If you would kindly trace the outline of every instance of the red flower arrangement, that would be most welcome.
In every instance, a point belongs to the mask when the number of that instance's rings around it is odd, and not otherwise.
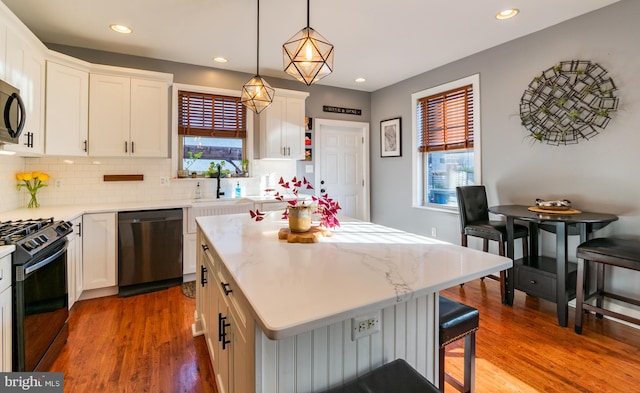
[[[299,180],[294,176],[290,182],[285,182],[282,176],[278,183],[281,187],[287,191],[287,195],[276,191],[275,199],[279,201],[285,201],[289,204],[283,212],[282,219],[287,220],[289,217],[289,208],[316,206],[313,214],[320,215],[320,226],[329,229],[341,226],[337,217],[337,213],[341,208],[338,202],[331,198],[326,194],[319,196],[312,195],[310,204],[308,199],[299,199],[299,193],[301,189],[311,190],[314,189],[311,183],[305,178]],[[255,211],[251,210],[250,215],[256,221],[261,221],[264,217],[265,213],[256,209]],[[286,200],[291,197],[293,199]]]

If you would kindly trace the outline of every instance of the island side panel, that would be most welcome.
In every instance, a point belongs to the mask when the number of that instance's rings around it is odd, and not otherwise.
[[[351,319],[346,320],[280,340],[272,340],[256,328],[256,361],[258,365],[256,374],[257,392],[286,393],[297,392],[301,393],[318,392],[342,384],[379,366],[401,357],[433,382],[438,368],[437,343],[437,321],[438,293],[434,293],[405,301],[381,310],[381,331],[354,341],[351,338]]]

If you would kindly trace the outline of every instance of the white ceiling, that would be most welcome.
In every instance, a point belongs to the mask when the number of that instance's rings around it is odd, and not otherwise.
[[[310,26],[335,45],[334,72],[322,80],[318,84],[368,91],[373,91],[445,64],[613,3],[619,0],[313,0],[310,5]],[[43,42],[95,49],[256,74],[256,0],[2,0]],[[260,5],[260,74],[265,77],[291,78],[282,71],[282,44],[306,25],[306,2],[302,0],[263,0]],[[495,14],[505,8],[519,8],[520,14],[513,19],[502,21],[495,19]],[[131,26],[134,32],[129,35],[115,34],[108,27],[112,22]],[[214,56],[226,56],[230,62],[222,64],[212,62]],[[368,80],[361,84],[353,82],[358,76]]]

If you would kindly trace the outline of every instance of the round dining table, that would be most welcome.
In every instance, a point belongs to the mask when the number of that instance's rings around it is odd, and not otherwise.
[[[507,257],[514,259],[514,224],[515,220],[527,222],[530,230],[529,255],[521,259],[515,260],[513,266],[507,270],[503,303],[507,305],[513,305],[514,289],[523,290],[529,294],[541,297],[556,303],[558,323],[562,327],[567,327],[568,311],[568,303],[575,294],[575,264],[570,264],[568,260],[568,250],[567,243],[569,235],[580,235],[580,243],[586,242],[593,231],[601,228],[618,219],[617,215],[602,213],[580,211],[576,209],[560,210],[547,210],[524,205],[498,205],[489,208],[489,212],[506,217],[507,235]],[[539,229],[556,233],[556,253],[555,258],[538,256],[538,233]],[[543,288],[544,282],[538,282],[539,277],[541,281],[548,280],[548,286],[543,290],[537,288]]]

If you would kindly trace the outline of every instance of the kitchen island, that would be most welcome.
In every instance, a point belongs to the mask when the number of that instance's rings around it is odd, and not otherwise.
[[[403,358],[431,381],[435,381],[438,368],[438,291],[511,267],[513,262],[506,258],[365,222],[344,220],[333,236],[324,238],[313,244],[288,243],[278,239],[278,231],[287,225],[277,214],[268,215],[263,222],[254,222],[247,213],[241,214],[198,218],[198,266],[194,334],[205,334],[220,392],[314,392],[338,385],[396,358]]]

